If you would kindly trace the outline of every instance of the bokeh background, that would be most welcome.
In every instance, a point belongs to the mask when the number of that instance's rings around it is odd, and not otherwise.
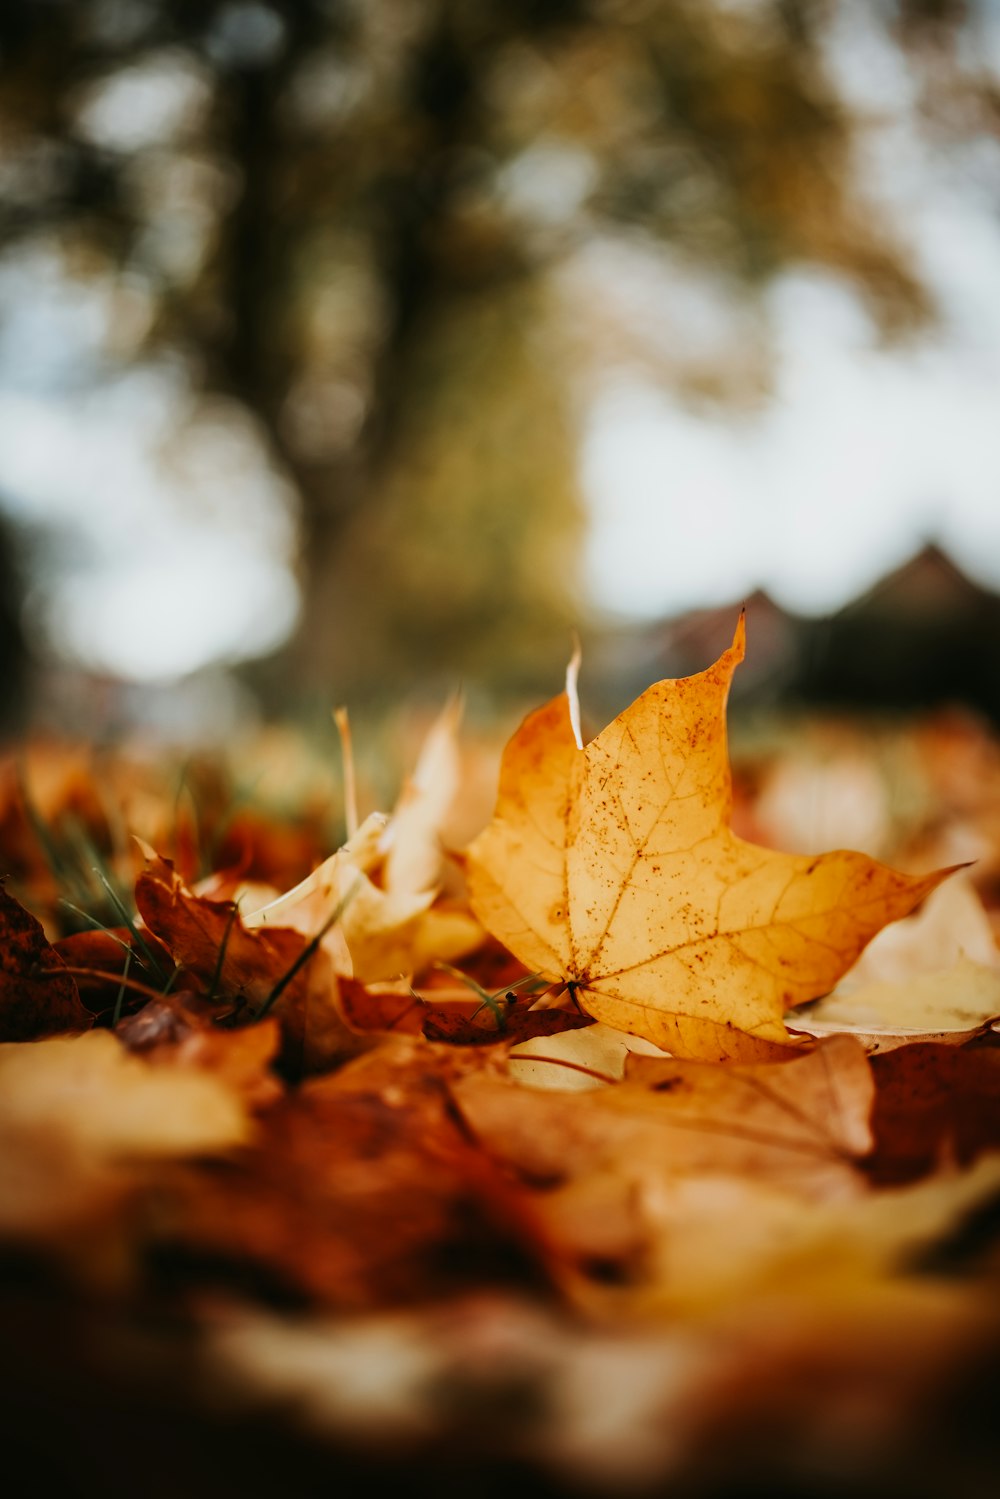
[[[583,695],[596,715],[617,709],[651,680],[707,665],[749,601],[750,655],[739,688],[764,700],[908,706],[945,700],[1000,716],[1000,8],[986,0],[155,0],[3,0],[0,16],[0,565],[4,733],[53,728],[108,739],[138,728],[176,739],[230,735],[246,722],[284,716],[327,723],[337,702],[366,713],[464,691],[469,714],[502,713],[557,690],[576,635],[584,642]]]

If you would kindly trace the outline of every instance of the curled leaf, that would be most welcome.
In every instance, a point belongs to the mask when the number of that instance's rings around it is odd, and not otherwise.
[[[874,983],[840,994],[836,993],[788,1019],[794,1027],[814,1036],[848,1033],[858,1038],[870,1053],[882,1052],[914,1041],[960,1044],[1000,1017],[1000,969],[982,966],[962,957],[949,971],[921,975],[905,981]]]

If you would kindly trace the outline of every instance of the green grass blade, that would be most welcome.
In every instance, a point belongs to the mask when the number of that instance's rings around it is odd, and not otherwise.
[[[323,938],[341,917],[363,883],[363,876],[359,874],[349,889],[337,904],[331,914],[284,974],[277,982],[260,1009],[256,1012],[254,1019],[259,1020],[267,1014],[281,995],[317,950]]]
[[[506,1026],[506,1014],[501,1005],[501,997],[540,979],[540,975],[536,973],[528,975],[523,978],[492,993],[488,992],[473,978],[447,962],[438,962],[434,966],[449,973],[458,979],[480,998],[481,1002],[470,1018],[474,1019],[484,1008],[489,1009],[497,1024],[498,1030],[503,1031]]]
[[[233,900],[219,947],[217,957],[206,999],[208,1003],[212,1003],[215,998],[221,978],[226,954],[233,926],[238,915],[238,903]]]
[[[143,964],[159,982],[163,982],[166,976],[155,954],[146,941],[137,926],[134,918],[121,897],[105,873],[95,865],[94,871],[123,924],[129,931],[133,946],[137,948],[145,960]]]
[[[116,1028],[119,1022],[128,980],[133,950],[129,948],[126,955],[121,984],[119,988],[113,1013],[112,1028]]]

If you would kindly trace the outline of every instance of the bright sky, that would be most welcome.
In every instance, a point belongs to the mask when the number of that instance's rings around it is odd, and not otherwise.
[[[736,600],[761,584],[789,608],[818,614],[840,606],[931,538],[941,541],[970,575],[1000,588],[1000,327],[995,327],[992,349],[956,340],[939,349],[894,355],[872,350],[856,306],[843,291],[817,277],[788,277],[774,290],[778,332],[777,387],[765,410],[739,420],[685,410],[652,385],[624,374],[610,381],[594,402],[583,446],[582,476],[593,519],[587,563],[590,596],[609,611],[641,616]],[[1000,320],[1000,236],[978,266],[984,313],[975,342]]]
[[[810,614],[837,608],[933,538],[975,579],[1000,589],[1000,233],[996,213],[1000,145],[985,139],[937,159],[926,149],[913,119],[914,83],[897,50],[887,42],[874,12],[863,6],[843,6],[827,52],[828,67],[846,101],[873,118],[858,163],[859,175],[913,255],[939,302],[942,326],[914,348],[882,352],[857,298],[831,278],[807,270],[783,276],[771,290],[777,357],[773,397],[765,409],[746,419],[696,413],[624,370],[608,380],[594,399],[583,443],[582,478],[593,518],[586,566],[591,597],[608,610],[625,615],[657,615],[693,606],[733,602],[761,584],[787,606]],[[688,272],[663,275],[611,256],[604,269],[605,295],[634,295],[634,316],[696,364],[698,353],[738,359],[740,326],[708,279]],[[980,66],[1000,76],[1000,15],[987,12]]]
[[[863,7],[831,51],[831,65],[855,104],[880,108],[885,122],[871,131],[862,165],[870,187],[908,239],[944,313],[941,329],[904,351],[882,350],[856,297],[832,278],[804,269],[782,276],[768,295],[774,343],[774,395],[751,416],[688,407],[649,375],[650,359],[622,360],[592,388],[583,421],[579,476],[593,521],[585,560],[587,597],[617,615],[640,617],[735,601],[761,585],[787,606],[809,613],[837,608],[932,538],[977,580],[1000,588],[1000,235],[995,212],[1000,146],[987,144],[965,158],[933,161],[909,123],[910,84],[894,55],[866,31]],[[50,255],[7,259],[0,274],[0,503],[22,521],[46,525],[59,542],[49,578],[29,602],[30,623],[83,663],[134,680],[170,680],[210,663],[260,654],[286,638],[296,619],[294,502],[254,425],[232,406],[195,407],[179,370],[161,362],[119,377],[101,366],[100,346],[110,327],[120,348],[139,344],[149,309],[111,285],[80,287]],[[592,241],[568,269],[565,286],[600,307],[611,303],[653,350],[689,370],[738,361],[751,342],[748,318],[707,276],[617,242]],[[141,95],[155,112],[172,107],[169,83],[157,73]],[[587,190],[578,163],[552,156],[571,197]],[[98,135],[116,99],[98,98],[89,106]]]
[[[195,406],[180,372],[166,364],[148,366],[111,380],[94,379],[93,349],[106,320],[115,314],[107,288],[68,289],[57,265],[42,260],[9,265],[0,275],[0,294],[10,307],[0,339],[0,498],[8,511],[25,525],[44,525],[57,540],[48,575],[28,598],[29,624],[85,665],[135,681],[170,680],[220,660],[237,660],[268,651],[286,639],[296,620],[294,501],[288,487],[270,467],[265,443],[240,409],[223,403]]]

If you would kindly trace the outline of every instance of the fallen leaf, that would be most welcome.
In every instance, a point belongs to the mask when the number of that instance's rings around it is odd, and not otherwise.
[[[65,1132],[100,1154],[124,1160],[148,1156],[187,1154],[241,1144],[250,1136],[246,1113],[233,1091],[212,1075],[195,1070],[166,1073],[133,1056],[109,1031],[92,1031],[78,1037],[52,1037],[27,1047],[12,1043],[0,1044],[0,1121],[5,1129],[35,1127]]]
[[[353,979],[340,981],[340,1007],[346,1021],[361,1033],[393,1033],[399,1035],[421,1035],[431,1041],[458,1046],[499,1046],[507,1050],[536,1039],[552,1037],[595,1025],[593,1021],[574,1008],[532,1009],[533,996],[510,992],[498,995],[491,1006],[483,1003],[464,986],[453,989],[447,1001],[437,1003],[439,991],[428,990],[424,996],[407,985],[388,984],[368,987]]]
[[[340,980],[340,1009],[347,1023],[360,1032],[392,1032],[415,1035],[420,1034],[426,1010],[425,1002],[406,984],[394,982],[366,985],[355,979],[345,978]]]
[[[829,991],[877,930],[912,910],[950,871],[917,878],[893,870],[862,854],[843,850],[808,858],[767,850],[739,840],[729,826],[731,783],[725,735],[725,705],[732,676],[745,651],[742,616],[732,646],[706,672],[653,685],[586,747],[576,747],[567,692],[529,716],[505,749],[495,818],[466,851],[470,894],[474,913],[529,969],[566,983],[588,1014],[683,1056],[750,1059],[791,1040],[781,1018],[785,1010]]]
[[[327,950],[320,945],[310,952],[306,937],[296,929],[278,924],[261,930],[248,927],[231,902],[219,902],[192,894],[169,863],[147,849],[147,867],[136,883],[136,903],[145,924],[165,945],[176,962],[214,996],[219,1010],[251,1019],[269,1007],[280,1020],[285,1038],[285,1059],[298,1070],[309,1072],[358,1050],[357,1039],[342,1020],[337,1003],[337,981]]]
[[[193,1007],[197,997],[172,994],[159,1001],[152,1001],[117,1026],[115,1034],[132,1050],[154,1065],[204,1070],[225,1083],[253,1111],[269,1107],[283,1094],[283,1087],[270,1065],[278,1059],[281,1043],[281,1028],[277,1016],[269,1016],[254,1025],[223,1029],[213,1023],[211,1016],[184,1003],[187,998]]]
[[[94,1030],[78,1037],[53,1037],[27,1044],[0,1043],[0,1228],[9,1235],[44,1234],[105,1207],[129,1181],[132,1168],[154,1161],[230,1150],[251,1138],[250,1117],[235,1090],[207,1071],[154,1068],[127,1050],[111,1032]]]
[[[457,734],[462,711],[462,699],[456,695],[446,705],[427,733],[412,775],[407,778],[382,837],[381,846],[385,856],[383,883],[387,891],[419,892],[436,889],[441,883],[443,860],[442,831],[459,788],[460,759]]]
[[[540,1036],[513,1046],[508,1057],[508,1072],[515,1080],[537,1087],[560,1091],[589,1090],[623,1078],[628,1060],[632,1053],[666,1057],[667,1053],[644,1039],[595,1021],[586,1028],[564,1031],[552,1036]]]
[[[588,1173],[552,1190],[531,1193],[539,1230],[539,1247],[546,1266],[569,1300],[590,1314],[645,1320],[679,1312],[715,1315],[728,1303],[750,1301],[775,1291],[800,1289],[816,1300],[866,1284],[886,1287],[897,1277],[946,1252],[949,1241],[971,1215],[989,1209],[1000,1193],[1000,1156],[995,1155],[964,1171],[950,1170],[908,1187],[816,1201],[771,1179],[725,1172],[651,1175],[639,1182],[615,1171]]]
[[[880,930],[834,989],[835,998],[874,983],[895,983],[951,970],[963,958],[982,967],[1000,970],[1000,952],[983,901],[968,872],[960,869],[930,894],[918,912]]]
[[[94,928],[72,933],[57,939],[52,945],[54,951],[64,963],[72,967],[109,972],[121,976],[125,971],[131,943],[131,934],[126,926],[108,928]],[[169,955],[161,949],[163,957],[169,959]],[[150,939],[151,947],[156,939]],[[137,955],[133,951],[132,960]]]
[[[918,1041],[871,1058],[876,1090],[872,1122],[876,1147],[867,1169],[873,1180],[890,1183],[911,1181],[945,1163],[968,1163],[986,1151],[1000,1150],[1000,1048],[994,1044],[953,1046]]]
[[[939,1041],[957,1045],[976,1035],[984,1027],[1000,1017],[1000,969],[982,966],[963,958],[949,971],[927,974],[904,981],[875,983],[842,994],[837,991],[801,1012],[792,1012],[788,1018],[790,1026],[814,1036],[849,1033],[857,1038],[872,1055],[913,1041]]]
[[[45,936],[41,923],[0,885],[0,1040],[9,1042],[26,1041],[53,1034],[85,1031],[93,1024],[92,1017],[81,1001],[73,976],[63,971],[63,961]]]
[[[469,1127],[491,1153],[531,1181],[562,1182],[584,1172],[613,1170],[632,1181],[695,1173],[747,1174],[789,1186],[811,1198],[848,1194],[861,1186],[856,1164],[872,1147],[869,1117],[874,1092],[869,1065],[861,1045],[849,1038],[835,1038],[788,1062],[728,1066],[629,1054],[624,1082],[593,1091],[572,1093],[572,1105],[558,1092],[531,1088],[490,1073],[474,1073],[453,1082],[453,1093]]]
[[[647,1267],[652,1294],[639,1299],[645,1311],[674,1307],[683,1299],[755,1295],[774,1285],[807,1287],[816,1299],[834,1288],[883,1279],[903,1271],[950,1235],[968,1214],[995,1199],[1000,1191],[1000,1156],[995,1156],[966,1171],[949,1170],[907,1188],[855,1195],[846,1201],[811,1203],[755,1181],[727,1179],[715,1184],[708,1176],[667,1183],[665,1197],[648,1205],[657,1226]],[[739,1253],[733,1254],[733,1242],[738,1239]]]
[[[255,1146],[230,1162],[179,1169],[161,1184],[155,1233],[170,1248],[242,1268],[275,1292],[345,1309],[393,1305],[451,1294],[483,1277],[524,1274],[516,1205],[496,1168],[469,1140],[453,1112],[444,1076],[454,1054],[450,1048],[435,1049],[417,1037],[394,1037],[329,1076],[308,1081],[262,1118]]]
[[[422,1033],[430,1040],[456,1045],[502,1045],[507,1047],[573,1031],[593,1024],[592,1019],[575,1010],[530,1008],[530,1001],[519,1003],[513,994],[506,1003],[501,999],[502,1011],[500,1020],[481,1007],[475,1015],[462,1015],[453,1007],[446,1009],[427,1006]]]
[[[435,890],[382,889],[370,875],[381,862],[381,840],[388,821],[384,814],[372,813],[354,836],[300,883],[278,899],[245,915],[244,922],[249,931],[279,926],[294,929],[311,938],[322,929],[334,909],[343,908],[339,921],[322,939],[336,973],[371,983],[417,973],[432,958],[453,961],[476,947],[482,939],[482,928],[465,912],[439,911],[435,906]]]

